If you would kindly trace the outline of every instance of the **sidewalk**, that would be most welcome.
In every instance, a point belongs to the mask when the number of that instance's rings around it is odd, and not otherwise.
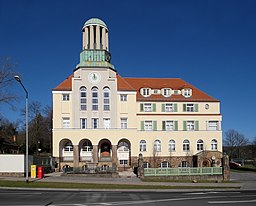
[[[153,185],[166,186],[189,187],[199,187],[198,190],[201,187],[213,187],[213,189],[219,188],[219,189],[223,188],[227,189],[229,186],[232,190],[235,187],[242,189],[256,189],[256,184],[251,184],[251,182],[250,181],[238,182],[236,179],[236,182],[224,183],[216,183],[212,182],[208,183],[203,183],[181,182],[144,182],[140,180],[140,179],[136,177],[130,178],[111,178],[97,177],[75,176],[69,175],[71,176],[61,176],[61,173],[50,173],[52,174],[47,174],[46,173],[45,178],[41,179],[35,178],[37,179],[30,179],[30,181],[45,182],[54,182],[77,183],[82,183],[87,184],[85,183],[100,184],[107,184],[134,185]],[[25,177],[0,177],[0,180],[23,181],[25,181]],[[256,179],[256,174],[255,176],[255,181]]]

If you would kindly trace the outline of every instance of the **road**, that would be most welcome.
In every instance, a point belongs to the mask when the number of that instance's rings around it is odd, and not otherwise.
[[[223,191],[187,192],[186,191],[176,192],[109,192],[111,191],[103,192],[71,191],[38,190],[8,190],[0,189],[0,205],[35,206],[93,206],[132,205],[151,206],[155,205],[160,206],[164,205],[181,206],[189,205],[192,206],[218,205],[219,206],[224,205],[249,206],[256,205],[256,190],[245,190]]]

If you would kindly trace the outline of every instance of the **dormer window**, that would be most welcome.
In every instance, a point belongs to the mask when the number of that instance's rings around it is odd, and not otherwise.
[[[192,89],[188,88],[184,89],[183,90],[183,96],[187,98],[192,96]]]
[[[171,89],[169,88],[166,88],[162,89],[162,95],[165,97],[170,97],[171,95]]]
[[[151,89],[149,88],[142,88],[141,91],[141,96],[142,94],[145,98],[146,97],[150,96],[150,93]]]

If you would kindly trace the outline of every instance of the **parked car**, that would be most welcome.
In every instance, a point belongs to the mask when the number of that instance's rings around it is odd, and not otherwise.
[[[231,161],[230,160],[229,165],[231,169],[235,169],[241,167],[241,164],[237,163],[233,161]]]

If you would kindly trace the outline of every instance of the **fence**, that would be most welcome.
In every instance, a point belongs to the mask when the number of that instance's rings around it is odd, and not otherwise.
[[[189,168],[145,168],[144,171],[144,175],[145,177],[156,176],[181,176],[200,175],[222,175],[222,167],[199,167],[191,168],[187,167]]]

